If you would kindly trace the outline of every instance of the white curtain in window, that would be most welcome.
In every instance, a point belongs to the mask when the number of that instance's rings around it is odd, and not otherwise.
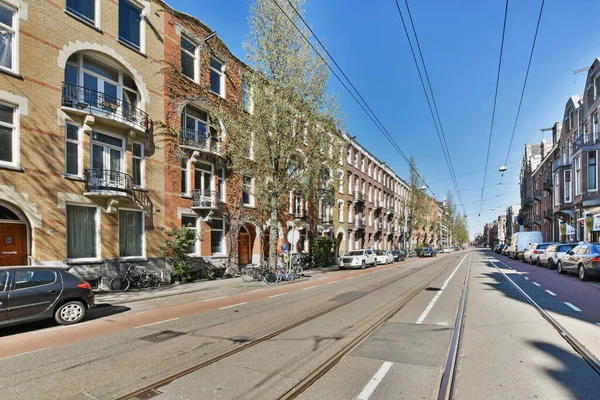
[[[120,257],[142,256],[142,235],[143,237],[142,222],[143,215],[141,212],[127,211],[121,210],[119,213],[119,235]]]
[[[12,33],[4,30],[5,29],[0,28],[0,65],[8,68],[12,68]]]
[[[67,205],[66,209],[67,229],[67,258],[97,258],[96,247],[96,213],[97,211],[95,207],[88,207]]]

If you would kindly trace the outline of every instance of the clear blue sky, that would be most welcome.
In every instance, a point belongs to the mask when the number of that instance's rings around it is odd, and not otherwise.
[[[508,205],[519,203],[518,178],[524,143],[538,143],[542,137],[540,130],[562,120],[564,106],[571,95],[582,95],[586,74],[578,74],[575,83],[572,71],[589,66],[600,53],[597,27],[592,16],[600,16],[600,0],[547,0],[545,7],[528,83],[507,171],[500,186],[500,173],[496,170],[505,160],[522,86],[541,0],[510,0],[501,78],[487,182],[485,191],[483,213],[477,216],[489,134],[505,2],[501,0],[408,0],[433,87],[466,210],[471,234],[482,231],[483,224],[496,218]],[[305,18],[371,106],[406,154],[414,154],[422,174],[441,200],[452,185],[425,98],[396,7],[394,0],[306,0]],[[167,0],[170,5],[197,17],[211,27],[241,59],[245,59],[242,43],[248,34],[249,0]],[[339,95],[348,131],[380,159],[385,161],[403,178],[408,178],[408,167],[350,96],[332,75],[329,88]]]

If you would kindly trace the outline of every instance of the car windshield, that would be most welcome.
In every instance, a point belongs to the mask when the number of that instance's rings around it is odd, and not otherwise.
[[[536,249],[538,250],[542,250],[546,249],[549,245],[550,244],[539,244]]]
[[[565,252],[565,253],[571,250],[576,246],[574,245],[562,245],[560,246],[559,246],[557,251],[560,252]]]
[[[363,255],[363,251],[350,251],[346,253],[345,252],[345,256],[361,256]]]
[[[375,253],[377,255],[383,255],[386,253],[382,250],[376,250]]]

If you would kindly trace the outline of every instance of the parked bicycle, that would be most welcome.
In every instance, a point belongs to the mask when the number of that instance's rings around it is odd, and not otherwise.
[[[114,278],[110,281],[109,286],[112,291],[127,291],[132,287],[137,289],[148,288],[152,288],[160,286],[161,282],[158,276],[155,272],[147,272],[147,270],[143,268],[139,268],[139,271],[134,264],[129,264],[126,272],[124,276],[119,276]]]
[[[303,271],[301,267],[297,266],[290,269],[284,269],[278,267],[274,269],[266,269],[263,274],[263,279],[265,283],[270,284],[275,284],[283,280],[288,281],[294,280],[302,275]]]
[[[315,264],[313,256],[309,253],[301,253],[299,254],[295,254],[292,260],[293,264],[301,267],[304,269],[311,269],[315,268]]]
[[[246,282],[250,282],[255,280],[259,281],[263,279],[263,276],[266,269],[266,267],[262,267],[258,265],[253,265],[243,268],[243,269],[241,273],[243,281]]]

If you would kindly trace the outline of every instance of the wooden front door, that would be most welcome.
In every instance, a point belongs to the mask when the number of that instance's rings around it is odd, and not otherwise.
[[[27,265],[27,239],[26,226],[23,224],[0,223],[0,266],[8,266]]]
[[[250,244],[249,235],[245,233],[240,233],[239,238],[239,246],[238,250],[239,256],[239,265],[245,265],[250,263]]]

